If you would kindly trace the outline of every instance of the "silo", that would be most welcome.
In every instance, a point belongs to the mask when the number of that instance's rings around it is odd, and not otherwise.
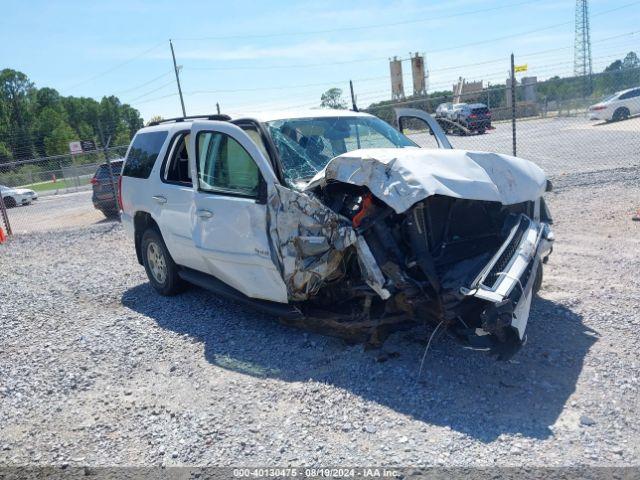
[[[390,62],[391,87],[392,89],[392,100],[401,100],[405,98],[403,82],[402,65],[402,61],[396,58],[398,57],[394,57]]]
[[[426,83],[425,64],[423,56],[416,52],[415,56],[411,56],[412,73],[413,81],[413,95],[426,95]]]

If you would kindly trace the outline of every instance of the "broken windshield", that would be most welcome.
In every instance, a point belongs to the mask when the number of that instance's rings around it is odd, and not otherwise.
[[[303,179],[309,179],[325,167],[329,160],[344,153],[361,148],[393,148],[416,147],[416,144],[383,121],[375,117],[363,116],[303,118],[285,119],[267,122],[268,128],[280,156],[285,177],[290,183]]]

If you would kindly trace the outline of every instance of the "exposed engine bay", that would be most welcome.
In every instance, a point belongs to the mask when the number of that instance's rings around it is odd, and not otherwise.
[[[281,260],[295,263],[283,272],[290,295],[303,313],[303,318],[288,321],[308,329],[379,346],[390,333],[425,323],[439,325],[468,348],[490,351],[502,359],[509,359],[526,340],[525,330],[532,298],[539,288],[542,278],[542,266],[552,249],[553,235],[549,226],[552,221],[542,195],[547,182],[543,176],[531,182],[529,173],[517,179],[517,169],[527,167],[523,160],[503,156],[448,150],[452,161],[473,158],[477,165],[485,162],[486,171],[509,183],[513,191],[504,188],[496,189],[494,178],[483,183],[477,172],[471,172],[475,180],[463,183],[464,187],[492,200],[460,198],[433,192],[435,188],[445,191],[450,187],[441,176],[438,187],[431,186],[433,175],[420,177],[419,168],[433,152],[417,149],[404,152],[402,159],[384,158],[383,151],[375,158],[357,158],[359,151],[335,158],[303,192],[281,191],[286,205],[275,217],[283,218],[292,211],[292,202],[299,210],[293,215],[300,219],[302,210],[307,218],[280,246],[290,246]],[[369,173],[357,179],[364,169]]]

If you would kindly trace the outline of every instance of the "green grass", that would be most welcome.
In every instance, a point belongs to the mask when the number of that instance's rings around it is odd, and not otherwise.
[[[19,188],[25,188],[40,192],[60,189],[69,188],[75,187],[76,185],[72,180],[60,179],[55,182],[55,183],[51,181],[47,182],[42,182],[24,185]]]

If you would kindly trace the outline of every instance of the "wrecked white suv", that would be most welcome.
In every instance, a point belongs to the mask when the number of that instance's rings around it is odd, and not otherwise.
[[[440,148],[423,148],[377,117],[352,111],[323,110],[233,118],[222,115],[164,121],[139,130],[129,147],[120,180],[122,219],[134,239],[137,256],[154,288],[162,295],[176,294],[187,281],[312,330],[378,345],[392,332],[426,322],[442,326],[467,347],[490,351],[504,359],[514,354],[526,339],[525,329],[533,296],[541,284],[542,266],[552,249],[551,219],[543,198],[549,184],[542,170],[529,161],[500,154],[453,149],[437,123],[423,111],[399,108],[396,112],[400,131],[406,122],[424,122]]]

